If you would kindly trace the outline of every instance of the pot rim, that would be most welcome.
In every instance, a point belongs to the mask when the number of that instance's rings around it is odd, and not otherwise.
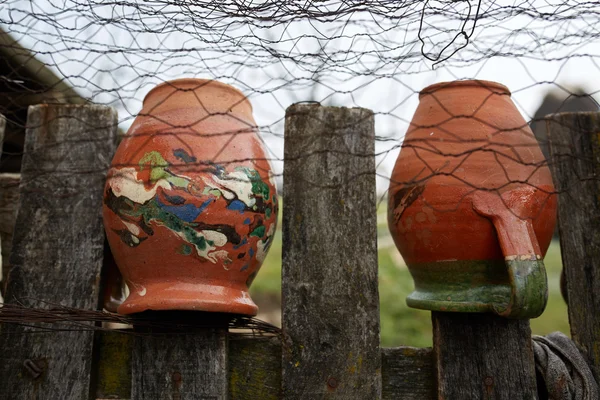
[[[248,97],[240,90],[230,85],[214,79],[198,78],[180,78],[176,79],[163,81],[151,89],[145,96],[143,100],[142,107],[144,107],[148,98],[155,92],[166,87],[172,87],[178,89],[178,86],[183,84],[190,85],[196,86],[190,90],[199,89],[208,85],[220,87],[221,89],[228,90],[242,97],[242,103],[246,103],[249,105],[251,113],[253,110],[252,105],[248,99]]]
[[[427,94],[431,94],[440,90],[451,88],[473,87],[486,88],[497,94],[511,96],[510,90],[504,85],[494,81],[470,79],[471,80],[460,80],[440,82],[427,86],[419,92],[419,98]]]

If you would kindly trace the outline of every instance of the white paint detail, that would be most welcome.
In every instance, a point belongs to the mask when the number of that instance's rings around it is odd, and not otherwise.
[[[225,199],[230,200],[234,198],[235,198],[235,194],[229,191],[225,190],[215,183],[210,181],[208,177],[202,176],[201,178],[205,185],[211,188],[211,189],[215,189],[219,191],[223,196]]]
[[[231,173],[228,173],[226,179],[220,179],[214,176],[212,178],[217,184],[229,190],[237,195],[238,199],[251,208],[255,204],[255,200],[252,194],[252,183],[246,174],[241,171],[235,171]]]
[[[141,232],[138,226],[129,222],[122,220],[122,221],[128,230],[134,235],[139,236]]]
[[[137,179],[137,172],[135,168],[130,167],[126,167],[113,172],[113,176],[109,180],[109,184],[116,196],[119,197],[123,196],[137,203],[142,204],[154,197],[159,187],[170,190],[171,186],[167,180],[163,179],[158,180],[150,190],[146,190],[143,182]]]
[[[509,255],[511,256],[506,256],[505,259],[507,261],[514,261],[519,256],[515,255]]]
[[[198,236],[202,236],[206,237],[204,238],[213,242],[215,246],[220,247],[224,246],[227,242],[227,238],[226,235],[216,231],[207,230],[203,230],[203,231],[197,233]]]
[[[227,251],[225,250],[218,250],[208,254],[209,259],[213,259],[216,264],[216,260],[228,261],[232,262],[230,258],[229,260],[229,255]],[[226,263],[222,263],[225,270],[229,269]]]
[[[142,289],[138,291],[138,295],[143,297],[144,296],[146,295],[147,291],[147,289],[143,286],[142,285]]]
[[[267,252],[269,247],[266,245],[271,243],[270,238],[273,234],[275,229],[275,223],[271,224],[268,231],[267,232],[265,241],[259,240],[257,243],[257,250],[256,257],[258,261],[262,263],[266,257]]]
[[[209,252],[210,252],[216,249],[216,247],[210,246],[206,243],[206,249],[202,250],[196,245],[192,243],[190,243],[182,232],[178,232],[172,231],[176,234],[185,242],[190,244],[194,246],[199,256],[208,260],[214,264],[218,261],[214,258],[209,256]],[[198,236],[204,236],[199,234],[198,234]]]

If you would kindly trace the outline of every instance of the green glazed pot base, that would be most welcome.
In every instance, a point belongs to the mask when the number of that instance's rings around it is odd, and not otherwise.
[[[434,311],[453,312],[490,312],[508,307],[511,296],[511,288],[505,260],[464,260],[462,261],[451,261],[411,264],[409,268],[415,283],[415,289],[407,298],[408,307]]]

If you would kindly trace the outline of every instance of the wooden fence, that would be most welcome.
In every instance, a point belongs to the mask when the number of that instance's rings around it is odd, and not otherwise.
[[[536,379],[529,321],[509,320],[486,314],[432,313],[434,349],[409,347],[379,348],[379,305],[377,267],[374,116],[369,110],[300,104],[290,107],[286,114],[283,219],[282,332],[281,336],[233,337],[223,325],[181,332],[177,326],[156,333],[99,330],[85,324],[72,331],[36,333],[39,325],[5,324],[0,327],[0,399],[230,399],[243,400],[282,399],[536,399]],[[7,284],[6,302],[41,308],[54,304],[90,310],[100,309],[104,250],[101,204],[105,175],[117,143],[117,115],[111,108],[100,106],[37,105],[29,108],[19,196],[16,192],[15,177],[0,177],[2,187],[0,232],[4,251],[10,242],[11,226],[15,225]],[[600,113],[559,114],[548,118],[552,166],[559,195],[559,214],[563,260],[566,271],[572,337],[588,358],[596,378],[600,381],[600,270],[595,263],[600,257],[600,190],[597,177],[600,172]]]

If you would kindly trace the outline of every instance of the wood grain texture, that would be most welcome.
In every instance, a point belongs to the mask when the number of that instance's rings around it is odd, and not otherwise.
[[[296,104],[286,110],[284,179],[282,293],[284,343],[282,357],[282,383],[284,399],[376,399],[381,397],[381,366],[379,344],[379,305],[377,269],[375,170],[373,113],[367,109],[327,107],[311,104]]]
[[[230,339],[229,344],[229,400],[277,400],[281,399],[281,344],[277,337],[271,338]]]
[[[278,336],[268,338],[234,338],[229,340],[228,357],[229,400],[281,400],[281,344]],[[404,399],[409,400],[433,400],[435,396],[435,374],[433,353],[430,348],[397,347],[381,349],[382,367],[382,398],[386,400]],[[100,364],[104,372],[96,375],[100,381],[97,387],[105,389],[96,391],[96,399],[129,399],[130,386],[126,380],[129,375],[126,371],[128,359],[127,345],[133,343],[134,336],[113,332],[102,332],[103,344],[112,348],[105,352]]]
[[[11,258],[12,269],[8,279],[6,302],[46,308],[53,304],[85,309],[97,309],[104,234],[101,215],[102,191],[106,172],[115,147],[117,116],[112,108],[100,106],[56,106],[44,105],[30,107],[29,111],[20,190],[20,202]],[[89,397],[93,336],[93,332],[56,332],[31,335],[32,327],[5,324],[0,329],[0,399],[83,399]]]
[[[92,381],[92,391],[97,399],[131,399],[132,364],[132,352],[134,337],[129,331],[106,330],[95,332],[93,376]]]
[[[572,338],[587,357],[596,380],[600,382],[600,263],[600,181],[600,113],[595,112],[554,114],[546,117],[550,152],[549,162],[558,194],[558,216],[562,258],[568,296],[568,311]]]
[[[0,292],[5,293],[5,288],[6,278],[10,270],[10,254],[12,250],[12,243],[13,233],[16,221],[19,202],[19,196],[20,174],[2,173],[0,176],[0,234],[1,258],[0,287]]]
[[[2,252],[2,259],[0,259],[0,303],[3,303],[3,298],[4,288],[3,281],[5,281],[5,276],[7,272],[7,260],[4,255],[9,250],[10,244],[4,238],[2,231],[3,225],[7,225],[3,219],[7,216],[5,212],[2,212],[2,206],[6,206],[6,203],[3,201],[6,193],[0,182],[0,238],[1,236],[0,249]],[[3,149],[3,145],[5,134],[6,124],[6,120],[4,116],[0,114],[0,156]],[[17,205],[9,204],[15,210]],[[12,238],[12,228],[10,232]]]
[[[6,124],[6,118],[2,115],[0,113],[0,144],[3,144],[4,140]],[[0,146],[0,149],[2,149],[2,146]]]
[[[223,400],[227,399],[228,382],[227,373],[227,342],[225,333],[219,330],[213,331],[203,331],[192,334],[171,334],[136,337],[134,341],[132,381],[132,399],[139,400]]]
[[[520,399],[537,400],[536,379],[534,365],[534,359],[529,320],[511,320],[491,314],[451,313],[433,312],[432,317],[435,361],[436,359],[437,393],[438,399],[457,400],[483,399],[488,400],[510,400]]]
[[[139,335],[135,336],[132,359],[132,400],[226,400],[228,391],[228,364],[227,315],[220,314],[189,311],[147,311],[144,318],[155,318],[161,328],[134,326]],[[204,328],[199,324],[212,326],[215,328]]]
[[[382,398],[385,400],[393,400],[397,399],[410,400],[433,400],[435,397],[435,373],[433,352],[431,348],[398,347],[396,348],[382,348],[382,381],[383,385]]]

